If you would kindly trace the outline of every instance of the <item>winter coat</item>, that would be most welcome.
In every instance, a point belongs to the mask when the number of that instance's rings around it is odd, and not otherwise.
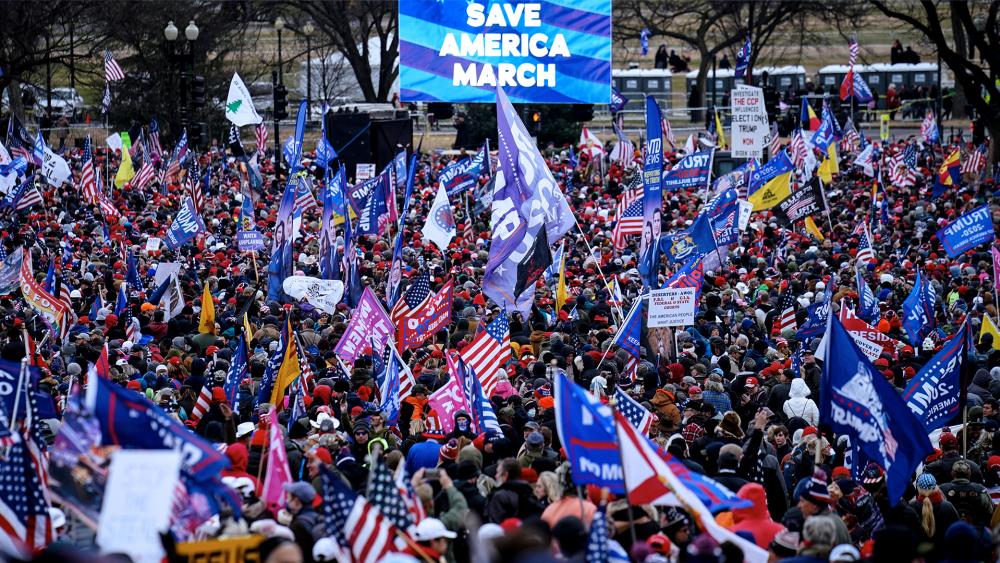
[[[812,399],[808,398],[811,392],[805,381],[799,378],[791,381],[789,393],[789,399],[784,403],[783,411],[788,418],[796,417],[800,417],[807,421],[810,425],[816,426],[819,421],[819,411],[816,404]]]
[[[738,493],[739,497],[752,502],[751,506],[743,508],[737,508],[733,510],[735,523],[732,529],[734,532],[745,531],[749,532],[753,535],[755,543],[761,548],[766,549],[776,534],[785,527],[771,519],[768,510],[766,497],[764,489],[760,484],[750,483],[743,486]]]

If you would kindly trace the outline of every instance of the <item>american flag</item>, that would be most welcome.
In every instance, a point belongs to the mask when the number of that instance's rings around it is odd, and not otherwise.
[[[197,426],[201,419],[208,411],[211,405],[212,395],[209,385],[206,382],[202,387],[194,406],[189,420],[196,426]]]
[[[961,174],[980,175],[985,167],[987,158],[987,150],[985,144],[981,144],[962,161],[961,168]]]
[[[610,538],[606,515],[605,507],[601,505],[594,514],[592,520],[587,541],[585,559],[589,563],[610,563]]]
[[[803,137],[801,129],[797,129],[792,136],[790,145],[792,158],[794,164],[796,168],[800,169],[804,166],[808,153],[808,148]]]
[[[498,433],[502,431],[495,413],[489,400],[484,394],[481,381],[461,358],[461,356],[453,356],[449,353],[448,363],[450,373],[454,373],[456,378],[462,383],[464,393],[468,401],[478,432],[494,432]]]
[[[266,147],[268,138],[268,129],[266,123],[262,122],[255,127],[255,133],[257,149],[260,154],[262,154],[266,151]]]
[[[466,218],[463,231],[463,237],[467,242],[471,243],[475,242],[474,219],[470,209],[468,196],[465,196],[465,212]]]
[[[661,117],[661,131],[664,139],[666,139],[671,145],[671,146],[676,148],[677,144],[673,131],[668,118],[664,113]]]
[[[892,184],[899,187],[908,187],[914,185],[916,178],[916,149],[914,145],[908,144],[905,149],[887,160],[889,179]]]
[[[158,121],[154,118],[150,121],[148,141],[149,140],[150,155],[153,161],[161,160],[163,152],[160,142]]]
[[[849,66],[853,69],[857,59],[860,49],[856,37],[852,35],[849,41]]]
[[[40,473],[29,444],[33,439],[22,439],[8,449],[6,459],[0,465],[0,531],[0,548],[11,553],[28,552],[45,547],[52,539],[52,525],[48,511],[49,505],[43,484],[44,478]]]
[[[643,197],[638,197],[620,212],[613,231],[613,240],[615,248],[620,249],[626,248],[625,237],[628,235],[636,235],[641,234],[643,223]]]
[[[633,143],[626,137],[619,123],[613,123],[613,128],[617,136],[618,142],[613,150],[613,154],[621,167],[625,167],[632,161],[635,155],[635,149]]]
[[[19,156],[23,157],[28,161],[37,165],[41,164],[41,160],[36,160],[32,150],[34,142],[30,135],[16,116],[11,115],[8,122],[7,141],[11,155],[15,159]]]
[[[428,272],[424,272],[416,277],[407,288],[402,297],[391,310],[390,315],[393,324],[398,326],[402,319],[414,312],[422,308],[430,299],[431,294],[430,281],[430,277]]]
[[[105,50],[104,56],[105,66],[105,74],[107,82],[115,82],[124,79],[125,75],[121,68],[114,58],[110,50]]]
[[[112,100],[110,89],[108,85],[106,85],[102,99],[101,104],[101,114],[108,114]]]
[[[165,175],[168,178],[173,177],[179,174],[181,166],[187,155],[188,149],[188,142],[186,128],[182,133],[181,137],[177,144],[171,157],[168,163]]]
[[[777,124],[777,122],[772,124],[770,133],[769,154],[772,158],[778,154],[782,147],[782,144]]]
[[[187,181],[189,184],[195,209],[200,213],[204,213],[205,196],[196,158],[192,158],[189,164],[187,176]],[[206,168],[206,180],[208,177],[209,172]]]
[[[790,291],[786,290],[783,295],[779,304],[778,310],[780,311],[779,317],[772,328],[772,334],[781,334],[786,330],[796,331],[797,327],[795,315],[796,311],[796,301]]]
[[[307,394],[311,395],[315,385],[315,375],[309,362],[304,350],[296,332],[295,336],[296,340],[296,350],[301,377],[300,381]]]
[[[499,379],[498,373],[511,357],[509,321],[505,310],[492,322],[487,326],[485,331],[477,335],[474,339],[460,354],[462,358],[479,378],[485,397],[491,397]]]
[[[297,184],[294,203],[294,209],[302,213],[319,208],[318,204],[307,181],[302,177]]]
[[[411,519],[415,524],[419,524],[426,516],[423,504],[416,493],[407,475],[404,462],[397,465],[395,479],[394,477],[397,492],[405,503],[410,514]]]
[[[615,407],[641,434],[647,434],[652,422],[652,416],[650,412],[624,392],[621,387],[617,387],[615,394]]]
[[[140,191],[152,180],[155,174],[155,169],[150,159],[146,159],[135,176],[130,182],[130,183],[134,190]]]
[[[876,260],[876,256],[871,243],[871,235],[868,229],[867,222],[863,226],[863,231],[861,232],[856,259],[860,266]]]
[[[34,176],[31,176],[3,197],[0,201],[0,210],[5,214],[10,214],[27,209],[34,205],[42,204],[44,201],[40,193],[34,183]]]
[[[349,550],[355,563],[375,563],[387,554],[396,550],[394,543],[395,536],[402,533],[397,528],[363,497],[355,493],[340,478],[329,471],[324,471],[322,475],[323,507],[326,532],[334,537],[340,545]]]
[[[379,458],[373,464],[366,496],[372,506],[376,509],[397,528],[403,530],[409,530],[415,523],[403,496],[399,492],[394,479],[383,459]]]
[[[861,139],[852,119],[849,118],[846,125],[845,125],[843,137],[841,143],[843,150],[853,149],[861,144]]]
[[[928,110],[921,124],[921,135],[926,142],[933,143],[938,142],[938,129],[935,117],[934,112]]]

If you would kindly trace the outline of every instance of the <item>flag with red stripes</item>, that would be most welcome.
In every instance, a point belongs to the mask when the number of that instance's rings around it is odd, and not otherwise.
[[[262,122],[255,127],[255,138],[258,152],[262,154],[266,151],[268,138],[268,129],[266,123]]]
[[[327,533],[332,535],[340,545],[350,551],[354,563],[374,563],[382,559],[386,554],[396,551],[395,541],[400,531],[362,496],[357,494],[339,477],[328,471],[324,471],[321,478],[322,482],[324,521]]]
[[[778,309],[780,312],[778,319],[775,320],[771,333],[779,335],[788,330],[796,331],[797,325],[795,316],[796,310],[796,302],[790,291],[786,290],[781,299]]]
[[[511,358],[509,323],[505,310],[492,322],[487,326],[485,331],[477,335],[471,343],[460,352],[460,356],[479,378],[485,397],[491,397],[499,380],[499,376],[504,366]]]
[[[616,215],[617,219],[615,226],[612,232],[612,237],[615,248],[620,250],[626,247],[625,237],[629,235],[637,235],[641,234],[643,225],[643,203],[642,192],[640,191],[639,196],[623,208],[622,204],[625,200],[625,196],[619,204],[619,213]]]
[[[151,159],[146,159],[136,174],[130,182],[131,186],[136,190],[140,191],[153,179],[155,172]]]
[[[981,144],[977,149],[968,154],[962,162],[960,170],[962,174],[980,175],[985,167],[987,158],[987,152],[985,144]]]
[[[115,82],[124,79],[125,75],[120,66],[114,58],[110,50],[106,49],[104,53],[105,69],[106,82]]]
[[[212,392],[208,384],[203,385],[192,411],[189,420],[193,426],[197,426],[202,418],[208,411],[211,405],[212,397]]]

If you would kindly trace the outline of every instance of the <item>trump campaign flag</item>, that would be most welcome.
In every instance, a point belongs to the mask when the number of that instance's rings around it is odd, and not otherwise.
[[[421,304],[419,308],[411,311],[400,319],[397,327],[398,343],[400,350],[405,350],[419,347],[429,337],[448,326],[451,321],[451,313],[454,296],[454,279],[450,278],[441,289]]]
[[[557,374],[554,382],[555,416],[557,429],[571,467],[574,482],[581,484],[593,484],[599,487],[607,487],[613,494],[623,494],[625,490],[616,437],[611,429],[613,417],[610,407],[601,403],[584,389],[571,381],[563,374]]]
[[[967,251],[981,244],[995,240],[994,228],[989,204],[977,208],[961,216],[938,231],[937,236],[943,245],[949,257],[955,258],[963,254]]]
[[[422,231],[424,236],[435,244],[441,252],[445,252],[457,232],[456,225],[450,201],[443,182],[439,184],[436,196],[427,215]]]
[[[714,154],[714,149],[708,149],[695,152],[684,157],[663,174],[662,190],[690,189],[699,189],[707,186],[711,171]]]
[[[880,317],[879,301],[868,285],[863,275],[861,267],[856,270],[856,284],[859,296],[858,311],[858,316],[865,321],[869,323],[876,323]]]
[[[658,263],[657,241],[661,233],[662,181],[663,156],[662,143],[662,128],[660,124],[661,114],[658,104],[652,96],[646,96],[646,130],[647,138],[642,172],[643,196],[642,203],[643,213],[638,268],[644,287],[653,287],[657,279]]]
[[[272,255],[268,264],[268,301],[282,301],[286,296],[283,290],[282,281],[292,275],[293,266],[292,262],[294,229],[293,218],[297,187],[297,183],[293,180],[287,183],[279,204],[272,245]]]
[[[963,387],[961,373],[967,351],[971,348],[971,331],[966,321],[960,329],[924,367],[917,374],[910,382],[904,391],[902,396],[909,408],[923,426],[927,434],[945,425],[958,414],[963,393]]]
[[[168,248],[175,250],[188,242],[197,234],[205,231],[205,226],[200,216],[195,208],[193,200],[190,196],[186,196],[182,203],[180,208],[175,217],[168,230],[164,241]]]
[[[937,301],[937,296],[927,280],[923,277],[922,272],[918,271],[916,280],[910,294],[903,302],[903,309],[904,317],[902,325],[911,345],[920,346],[924,339],[935,329],[935,312]]]
[[[483,172],[484,167],[489,172],[489,147],[488,139],[474,156],[451,164],[442,171],[438,177],[439,184],[446,189],[448,197],[460,194],[471,189],[478,183],[479,177]]]
[[[665,282],[662,288],[695,287],[696,312],[697,310],[697,303],[700,299],[701,292],[704,279],[704,265],[701,256],[697,256],[686,263],[669,279]]]
[[[894,388],[860,351],[839,321],[831,316],[829,320],[823,376],[821,380],[821,422],[830,424],[834,432],[848,436],[863,454],[880,466],[886,474],[889,501],[894,505],[900,500],[913,472],[926,455],[933,451],[926,433],[913,431],[920,423]]]
[[[569,206],[546,163],[503,90],[497,89],[497,110],[499,165],[494,188],[491,219],[492,238],[483,281],[483,292],[497,304],[509,310],[514,309],[526,315],[531,308],[535,291],[535,283],[552,261],[549,245],[557,242],[576,222]]]

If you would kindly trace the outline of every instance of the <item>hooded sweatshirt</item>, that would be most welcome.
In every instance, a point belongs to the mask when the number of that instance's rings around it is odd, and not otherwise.
[[[221,472],[221,476],[244,477],[250,478],[253,482],[256,490],[259,490],[259,484],[256,477],[247,472],[249,457],[248,450],[244,444],[237,442],[227,446],[225,453],[226,457],[230,460],[232,467]]]
[[[817,425],[819,420],[819,413],[817,405],[812,399],[808,398],[811,392],[805,381],[799,377],[791,381],[789,393],[789,399],[784,403],[783,411],[788,418],[797,417],[801,417],[813,426]]]
[[[737,496],[742,499],[752,501],[752,506],[733,509],[735,525],[731,528],[734,532],[745,531],[749,532],[753,535],[755,543],[765,550],[777,533],[782,530],[784,526],[772,520],[768,511],[765,491],[762,485],[755,483],[748,483],[739,490]]]

